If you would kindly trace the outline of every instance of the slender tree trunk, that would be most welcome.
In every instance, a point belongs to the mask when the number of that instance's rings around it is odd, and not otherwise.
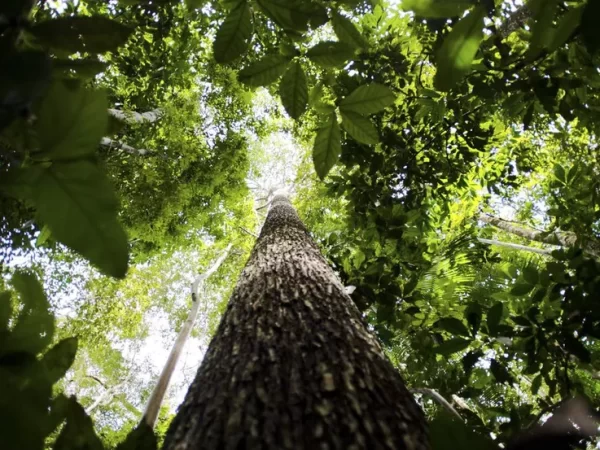
[[[130,154],[138,156],[142,156],[152,153],[148,150],[144,149],[137,149],[128,145],[104,136],[101,140],[100,145],[110,148],[115,148],[123,151]]]
[[[163,448],[168,450],[197,449],[210,450],[273,449],[372,449],[425,450],[429,448],[424,417],[400,376],[386,357],[378,342],[365,326],[360,313],[323,257],[286,197],[276,196],[251,256],[239,279],[222,320],[183,403],[169,430]]]
[[[551,249],[543,249],[511,243],[495,240],[481,238],[477,238],[478,241],[484,244],[491,245],[496,245],[502,247],[509,248],[515,250],[520,250],[532,252],[544,255],[550,255],[552,251]]]
[[[509,233],[534,241],[554,245],[569,247],[578,244],[576,235],[571,232],[556,232],[548,233],[530,229],[513,223],[497,217],[481,214],[478,218],[479,220],[494,226]],[[581,244],[584,251],[590,255],[600,259],[600,242],[590,240]]]
[[[142,419],[148,425],[153,428],[156,422],[159,412],[162,403],[171,378],[185,344],[188,338],[194,323],[200,307],[199,292],[208,278],[217,271],[226,258],[232,246],[230,243],[223,253],[207,271],[197,276],[191,287],[192,306],[187,318],[182,327],[174,344],[158,381],[151,395]]]
[[[132,124],[153,123],[157,121],[162,116],[162,112],[159,108],[151,111],[141,113],[130,111],[124,111],[116,109],[109,109],[108,111],[109,115],[128,124]]]

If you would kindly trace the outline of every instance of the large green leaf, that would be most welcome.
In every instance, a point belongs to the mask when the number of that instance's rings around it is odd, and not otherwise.
[[[335,112],[332,112],[328,117],[327,121],[317,131],[314,143],[313,152],[313,162],[318,176],[323,179],[338,160],[341,152],[341,138],[340,131]]]
[[[74,396],[67,399],[65,406],[67,419],[66,424],[62,429],[57,439],[53,450],[103,450],[103,445],[95,432],[92,420],[86,413],[82,406],[76,400]]]
[[[444,342],[433,349],[435,352],[444,355],[449,355],[460,351],[465,349],[470,345],[470,341],[465,339],[459,338],[454,338]]]
[[[52,340],[54,329],[54,318],[49,312],[49,304],[42,287],[34,275],[17,271],[13,276],[12,283],[15,289],[19,293],[22,306],[15,324],[3,345],[0,348],[0,354],[26,352],[32,355],[38,355]]]
[[[363,48],[367,46],[367,42],[360,32],[351,20],[343,16],[337,12],[333,12],[331,21],[334,31],[340,41],[357,48]]]
[[[88,17],[84,16],[74,17],[65,16],[45,21],[32,26],[29,30],[38,40],[42,46],[74,53],[78,52],[99,53],[115,51],[127,41],[133,29],[106,17],[98,16]]]
[[[498,302],[490,308],[487,314],[487,325],[489,333],[493,336],[497,335],[499,326],[503,315],[503,303]]]
[[[276,81],[285,71],[290,61],[290,58],[282,55],[268,55],[240,71],[238,76],[240,81],[246,85],[255,87],[268,85]]]
[[[460,20],[446,37],[441,47],[437,53],[437,72],[435,76],[434,84],[437,89],[444,91],[448,91],[456,84],[470,71],[473,60],[478,50],[484,35],[483,33],[485,10],[483,6],[478,6],[465,17]]]
[[[529,48],[527,54],[528,58],[536,58],[545,47],[552,42],[555,31],[554,27],[552,25],[558,6],[558,0],[544,0],[543,5],[535,14],[535,22],[532,27],[532,31],[529,43]]]
[[[76,355],[78,344],[77,338],[65,338],[49,350],[43,357],[42,362],[47,372],[48,380],[51,384],[55,383],[66,374],[67,371],[72,365]]]
[[[308,89],[306,76],[302,67],[297,61],[290,64],[280,83],[280,95],[282,103],[287,112],[292,118],[297,119],[305,112],[308,104]]]
[[[376,113],[382,110],[386,107],[394,103],[396,96],[392,90],[385,86],[377,83],[373,83],[360,86],[340,102],[340,110],[344,112],[355,112],[364,115]]]
[[[33,197],[40,218],[51,230],[55,238],[80,254],[105,273],[120,278],[125,276],[128,260],[128,247],[127,238],[123,229],[117,220],[117,201],[112,187],[103,173],[91,162],[86,159],[72,162],[55,163],[41,172],[33,187]]]
[[[401,8],[405,10],[414,12],[416,15],[429,18],[445,18],[459,16],[467,9],[471,7],[474,2],[471,0],[402,0],[401,4]]]
[[[316,4],[302,0],[257,0],[257,3],[263,12],[279,26],[287,30],[304,31],[308,30],[309,23],[314,21],[321,22],[323,17],[327,19],[325,8]]]
[[[37,114],[36,128],[42,152],[38,155],[44,158],[54,160],[73,159],[87,157],[95,152],[101,139],[108,128],[108,102],[106,93],[99,91],[93,91],[82,88],[70,89],[63,83],[59,81],[53,85],[41,104]]]
[[[345,43],[332,41],[323,41],[314,46],[307,51],[306,56],[314,63],[325,68],[339,68],[344,66],[355,54],[355,49],[351,46]]]
[[[213,44],[213,52],[216,61],[220,63],[230,62],[242,55],[247,51],[250,39],[253,31],[250,8],[247,2],[242,2],[230,12],[217,31],[215,40]]]
[[[139,425],[128,434],[125,440],[118,445],[115,450],[157,450],[157,439],[152,428],[146,422],[142,420]]]
[[[379,136],[377,130],[369,119],[355,112],[341,110],[342,122],[342,126],[351,137],[357,141],[369,145],[373,145],[379,143]]]
[[[464,323],[458,319],[450,317],[448,318],[443,318],[438,321],[437,324],[439,326],[444,330],[452,334],[459,335],[466,337],[470,337],[470,333]]]
[[[490,363],[490,370],[496,380],[500,383],[507,383],[511,384],[515,381],[512,376],[506,367],[495,359],[492,359]]]

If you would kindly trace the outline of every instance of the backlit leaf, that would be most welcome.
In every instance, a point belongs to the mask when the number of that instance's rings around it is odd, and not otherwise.
[[[329,41],[325,41],[317,44],[307,51],[306,56],[314,63],[325,68],[338,68],[342,67],[353,57],[355,52],[354,48],[347,44],[341,42]]]
[[[277,81],[285,71],[290,61],[290,58],[282,55],[267,55],[260,60],[254,63],[240,71],[238,76],[240,81],[245,84],[252,87],[265,86]]]
[[[313,160],[316,172],[320,179],[324,179],[330,170],[338,161],[341,151],[341,140],[340,131],[335,112],[332,112],[322,127],[317,130],[313,148]]]
[[[394,103],[396,96],[392,90],[385,86],[377,83],[372,83],[360,86],[340,102],[340,110],[345,112],[349,111],[358,113],[363,115],[367,115],[379,112],[388,106]]]
[[[363,48],[367,46],[367,42],[360,32],[351,20],[343,16],[337,12],[334,12],[331,21],[335,33],[340,41],[357,48]]]
[[[473,5],[473,1],[469,0],[402,0],[401,4],[401,8],[406,11],[411,11],[419,16],[429,18],[445,18],[459,16],[467,9]]]
[[[72,159],[86,157],[92,155],[96,150],[100,141],[108,127],[108,102],[106,93],[99,91],[93,91],[82,88],[70,89],[63,83],[59,81],[54,84],[44,99],[37,114],[36,128],[42,151],[39,156],[53,160]]]
[[[123,229],[117,220],[117,201],[112,187],[102,172],[91,162],[87,160],[70,162],[55,163],[41,173],[33,187],[33,197],[40,218],[51,230],[55,238],[80,254],[105,273],[115,277],[123,278],[127,270],[128,256],[128,247],[127,238]]]
[[[42,363],[45,367],[51,384],[55,383],[66,374],[67,371],[72,365],[76,355],[78,345],[77,338],[65,338],[49,350],[42,359]]]
[[[355,112],[349,111],[341,111],[342,121],[342,126],[352,138],[359,142],[369,145],[373,145],[379,143],[379,136],[377,130],[369,119]]]
[[[485,10],[483,6],[478,6],[456,24],[451,31],[446,37],[441,47],[437,53],[437,72],[435,76],[434,83],[437,90],[448,91],[462,79],[471,69],[472,62],[478,50],[484,35],[483,32]]]
[[[253,29],[252,24],[250,8],[247,2],[242,2],[235,8],[231,10],[217,31],[215,40],[213,44],[213,51],[216,62],[223,63],[232,61],[244,54],[247,50]]]
[[[281,81],[279,90],[282,103],[287,112],[292,118],[297,119],[305,112],[308,104],[308,89],[306,76],[300,62],[292,62],[289,66]]]

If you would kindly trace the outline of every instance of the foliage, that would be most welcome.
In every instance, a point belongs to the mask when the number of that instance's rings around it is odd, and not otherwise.
[[[187,306],[176,299],[194,272],[180,260],[202,267],[231,240],[240,250],[212,286],[216,305],[205,315],[216,317],[250,247],[258,219],[247,178],[258,173],[262,181],[274,181],[282,170],[265,164],[255,142],[268,143],[272,132],[293,136],[302,162],[294,187],[297,209],[345,284],[355,286],[352,297],[411,386],[433,389],[454,402],[466,422],[467,437],[429,399],[419,397],[431,421],[435,448],[465,439],[463,447],[507,445],[522,429],[529,429],[563,400],[578,394],[599,408],[600,318],[595,300],[600,289],[600,174],[597,141],[600,105],[598,59],[597,1],[531,0],[519,8],[514,1],[442,0],[389,2],[351,0],[330,2],[320,0],[136,1],[103,2],[83,0],[56,8],[46,2],[4,2],[1,9],[0,32],[0,196],[3,273],[11,273],[18,259],[39,257],[36,267],[60,293],[79,275],[84,278],[57,332],[62,337],[79,334],[80,352],[71,370],[83,404],[89,407],[100,388],[84,378],[91,367],[112,387],[126,379],[124,341],[138,344],[150,330],[146,321],[151,313],[164,314],[172,330],[182,322]],[[31,439],[33,449],[57,426],[47,411],[56,408],[68,420],[59,439],[86,439],[99,446],[79,405],[66,397],[52,397],[51,387],[71,364],[74,341],[63,340],[39,358],[53,336],[39,333],[40,326],[51,330],[47,304],[31,277],[15,275],[25,316],[0,322],[10,354],[17,352],[14,369],[25,377],[47,375],[22,392],[25,399],[44,399],[31,410],[40,416],[40,433],[17,437],[25,412],[5,416],[16,439]],[[134,423],[151,382],[138,380],[136,401],[124,394],[97,414],[105,442],[113,446]],[[67,247],[109,276],[128,278],[115,282],[92,272],[66,274],[74,257]],[[157,120],[131,119],[143,111],[161,111]],[[32,371],[48,358],[57,368]],[[260,100],[266,96],[280,99],[282,106]],[[203,322],[206,339],[215,323]],[[481,216],[504,219],[495,225]]]

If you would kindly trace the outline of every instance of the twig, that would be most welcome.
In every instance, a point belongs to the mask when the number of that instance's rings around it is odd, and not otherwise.
[[[413,388],[409,390],[414,393],[417,393],[431,396],[432,398],[445,408],[462,422],[464,422],[464,420],[460,414],[456,410],[447,400],[436,391],[432,389],[426,388]]]

